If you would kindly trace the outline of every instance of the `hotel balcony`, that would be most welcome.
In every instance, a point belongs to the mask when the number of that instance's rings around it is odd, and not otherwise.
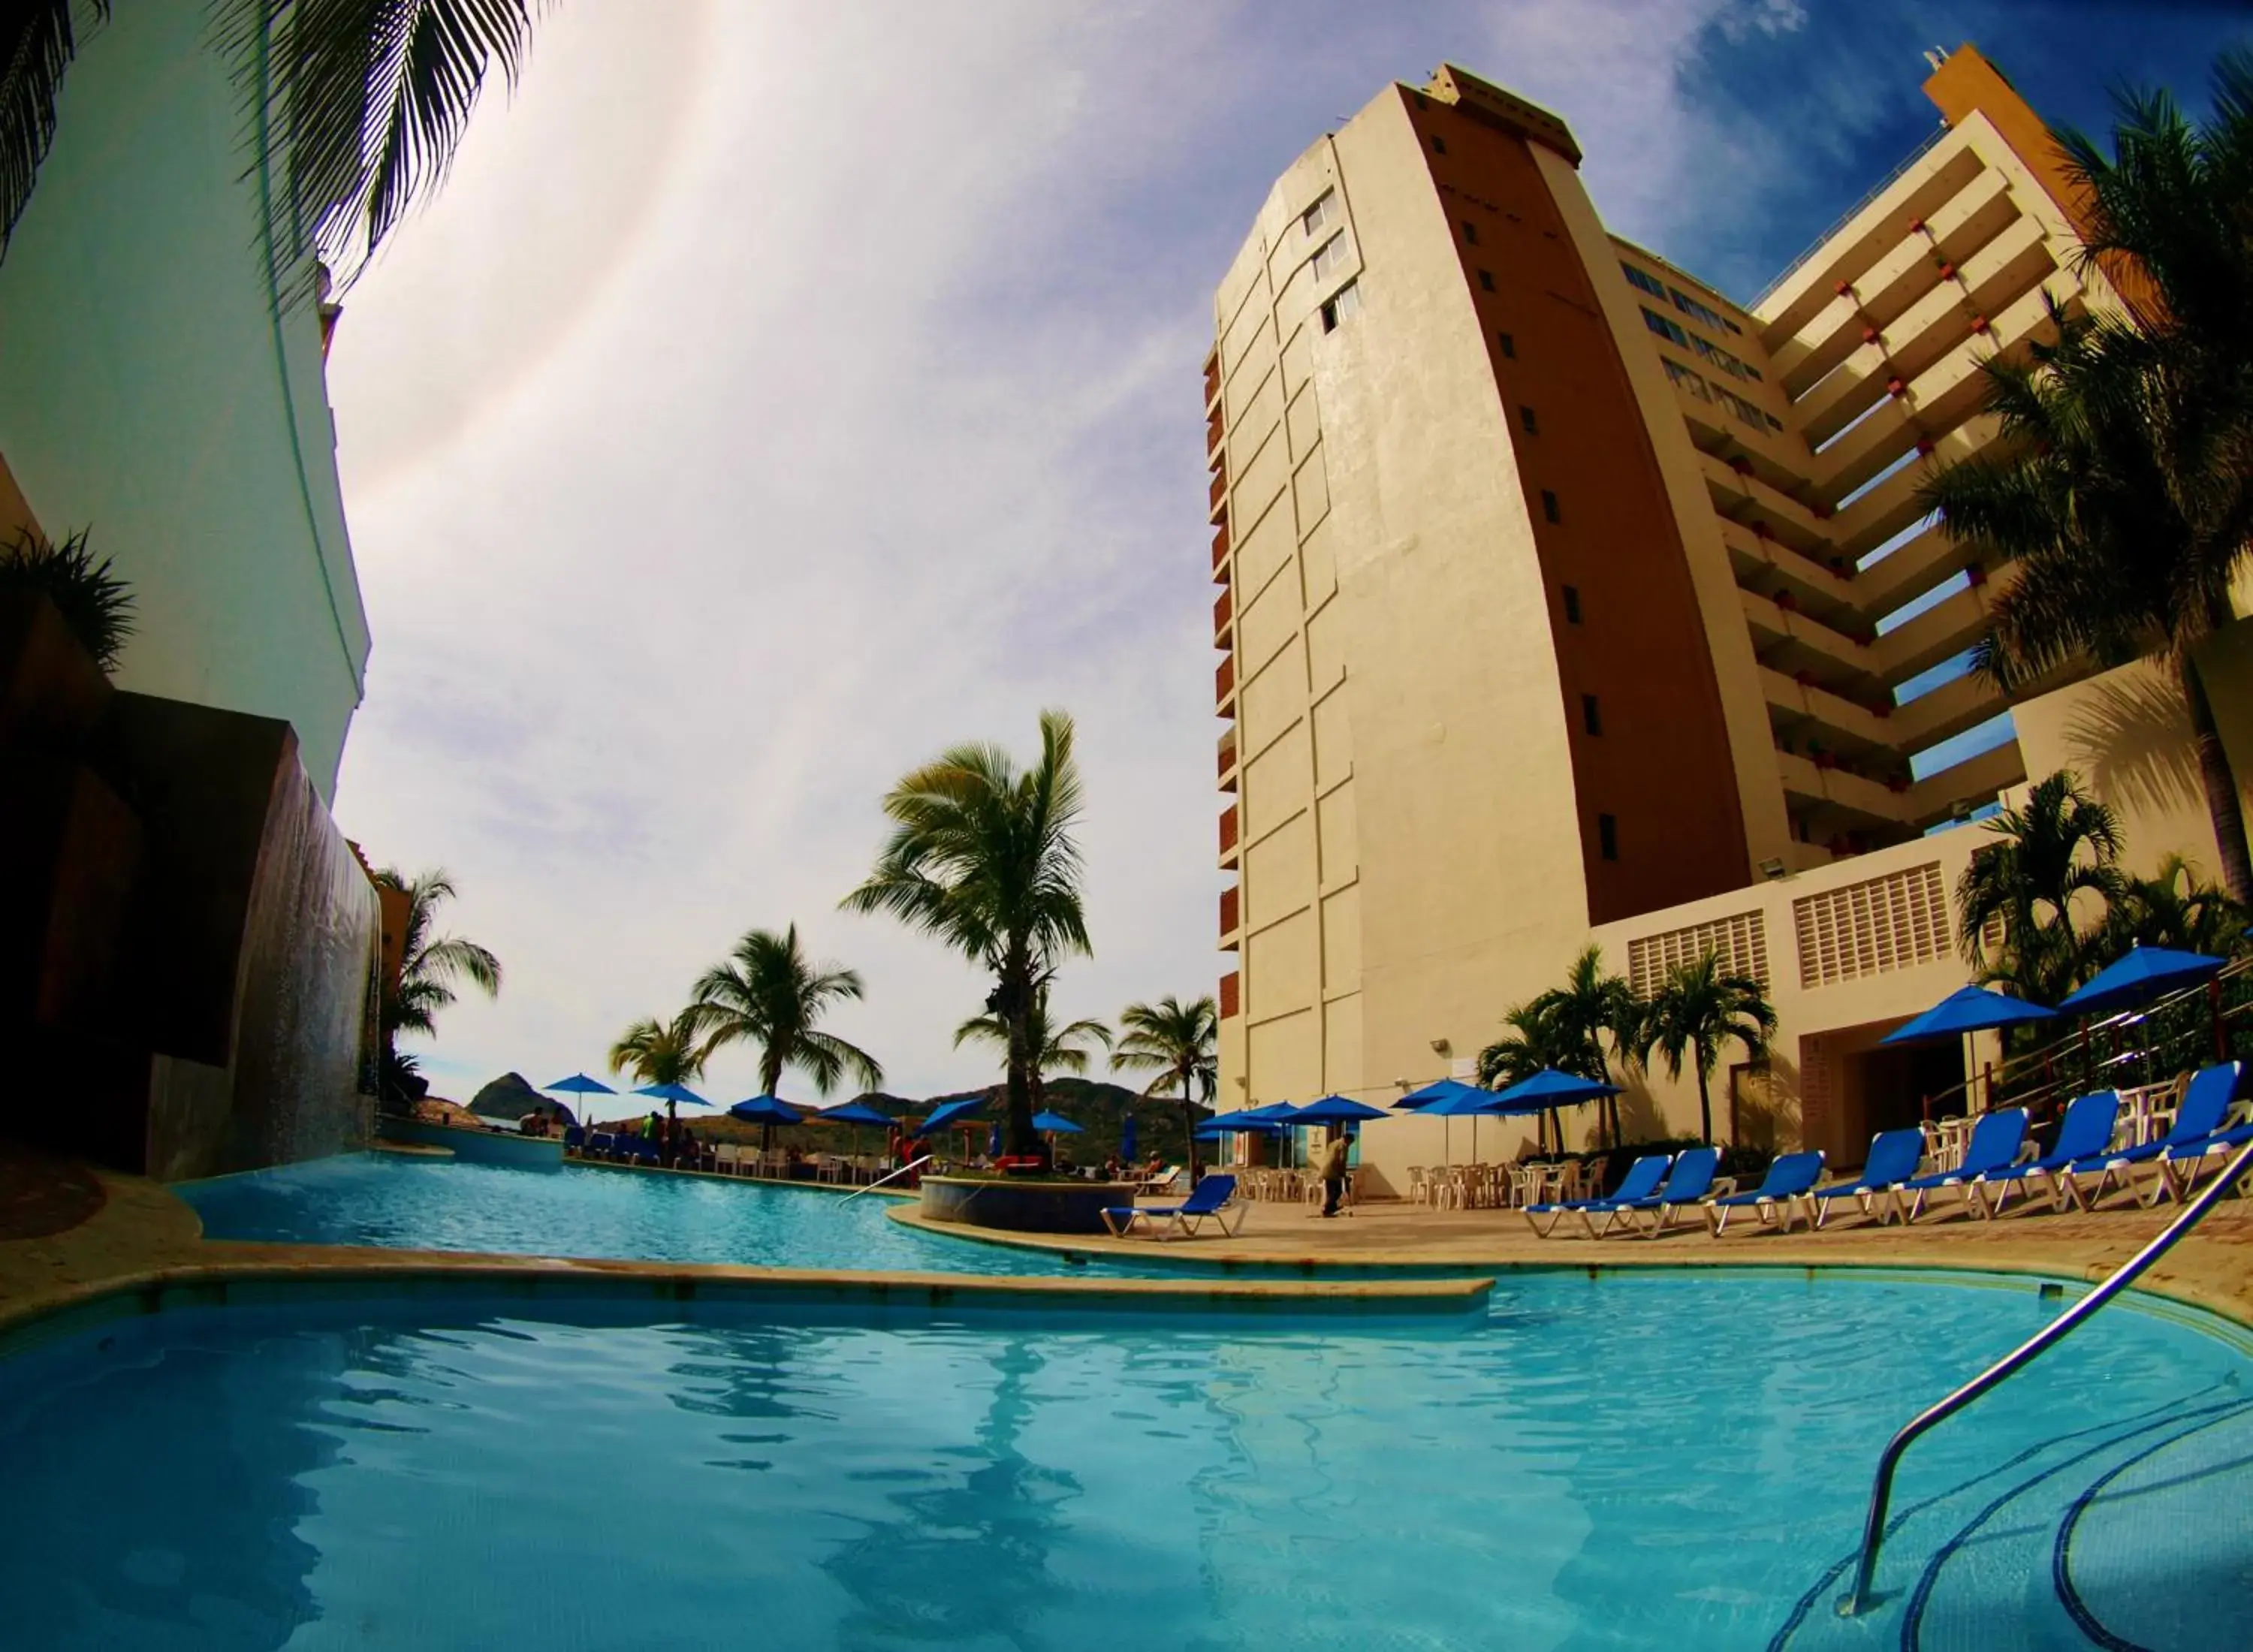
[[[1214,645],[1217,648],[1226,649],[1230,646],[1230,630],[1232,615],[1231,590],[1224,587],[1212,606]]]
[[[1217,762],[1219,789],[1226,793],[1237,791],[1239,750],[1238,733],[1232,723],[1219,737],[1217,744]]]
[[[1221,891],[1219,896],[1219,939],[1223,950],[1231,950],[1232,940],[1240,928],[1240,888],[1233,886]]]
[[[1229,583],[1228,562],[1230,540],[1227,526],[1224,520],[1217,528],[1212,541],[1212,562],[1214,582],[1224,585]]]
[[[1218,984],[1218,1014],[1224,1020],[1240,1014],[1240,972],[1232,971],[1220,978]]]
[[[1217,714],[1225,716],[1231,715],[1236,687],[1234,659],[1231,652],[1216,669],[1216,699]]]
[[[1219,864],[1223,869],[1232,869],[1238,864],[1238,810],[1236,803],[1231,803],[1219,816]]]
[[[1228,491],[1227,480],[1224,472],[1216,472],[1211,479],[1209,493],[1209,522],[1217,525],[1224,519]]]

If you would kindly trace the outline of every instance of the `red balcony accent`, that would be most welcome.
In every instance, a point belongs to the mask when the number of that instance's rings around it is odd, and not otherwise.
[[[1227,491],[1227,481],[1224,473],[1216,473],[1212,477],[1209,493],[1209,502],[1211,506],[1217,508],[1224,503]]]
[[[1220,852],[1224,855],[1236,849],[1238,835],[1238,818],[1237,805],[1231,804],[1219,816],[1219,836]]]
[[[1727,461],[1729,467],[1733,472],[1741,477],[1750,477],[1752,471],[1750,461],[1743,456],[1737,456]]]
[[[1854,289],[1850,281],[1839,280],[1835,283],[1834,289],[1836,296],[1844,297],[1854,296]]]
[[[1215,637],[1218,638],[1225,633],[1232,615],[1231,592],[1224,588],[1213,606],[1213,622]]]
[[[1887,388],[1888,395],[1896,398],[1905,397],[1908,387],[1903,380],[1896,376],[1887,379]]]
[[[1921,436],[1915,446],[1918,455],[1922,457],[1930,457],[1935,451],[1935,445],[1929,438]]]
[[[1230,548],[1230,539],[1226,523],[1223,522],[1217,528],[1213,537],[1211,547],[1213,566],[1217,573],[1224,568]]]
[[[1764,520],[1756,520],[1752,525],[1752,531],[1756,538],[1763,541],[1768,541],[1772,537],[1772,533]]]
[[[1990,323],[1984,315],[1975,315],[1972,321],[1972,330],[1976,334],[1985,335],[1990,331]]]
[[[1957,272],[1953,262],[1944,261],[1939,265],[1939,274],[1942,280],[1953,279]]]
[[[1922,233],[1926,228],[1926,220],[1921,216],[1911,220],[1908,227],[1910,234]]]
[[[1225,707],[1232,697],[1235,684],[1233,658],[1232,653],[1221,662],[1216,671],[1216,704]]]
[[[1232,773],[1238,760],[1238,749],[1233,730],[1224,735],[1217,749],[1217,772],[1224,784],[1224,790],[1234,790]]]
[[[1231,887],[1221,891],[1219,897],[1219,935],[1224,939],[1236,932],[1239,926],[1240,888]]]
[[[1879,330],[1873,325],[1866,325],[1861,331],[1862,341],[1865,345],[1876,344],[1880,337]]]
[[[1240,1014],[1240,972],[1231,972],[1220,979],[1218,985],[1219,1015],[1224,1019],[1235,1017]]]
[[[1777,608],[1786,612],[1796,612],[1798,605],[1795,596],[1790,590],[1781,590],[1772,599]]]
[[[1204,401],[1209,406],[1213,402],[1222,387],[1217,346],[1203,363]]]
[[[1982,565],[1974,562],[1964,569],[1967,583],[1973,588],[1984,586],[1987,580],[1986,571]]]

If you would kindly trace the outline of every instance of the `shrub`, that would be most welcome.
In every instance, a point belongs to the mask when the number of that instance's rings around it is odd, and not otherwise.
[[[0,551],[0,591],[23,591],[47,596],[54,603],[66,624],[106,673],[114,671],[134,626],[129,615],[135,598],[108,556],[96,559],[88,546],[87,531],[83,529],[51,546],[24,530]]]

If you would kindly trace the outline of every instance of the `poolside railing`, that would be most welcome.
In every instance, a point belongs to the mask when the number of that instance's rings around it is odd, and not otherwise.
[[[843,1201],[847,1202],[933,1161],[936,1155],[926,1154],[882,1177],[855,1190]]]
[[[1873,1579],[1885,1536],[1893,1481],[1902,1456],[1916,1439],[2019,1371],[2105,1307],[2201,1222],[2242,1179],[2253,1173],[2253,1142],[2237,1151],[2219,1177],[2152,1241],[2082,1300],[2014,1350],[1905,1425],[1890,1440],[1879,1458],[1852,1589],[1837,1603],[1840,1616],[1857,1616],[1874,1603]]]

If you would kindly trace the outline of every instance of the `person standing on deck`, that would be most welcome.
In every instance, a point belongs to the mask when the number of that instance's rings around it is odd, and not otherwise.
[[[1324,1201],[1320,1215],[1324,1217],[1334,1217],[1338,1214],[1348,1174],[1348,1160],[1350,1143],[1349,1134],[1342,1128],[1332,1137],[1324,1154],[1321,1168],[1321,1177],[1324,1188]]]

